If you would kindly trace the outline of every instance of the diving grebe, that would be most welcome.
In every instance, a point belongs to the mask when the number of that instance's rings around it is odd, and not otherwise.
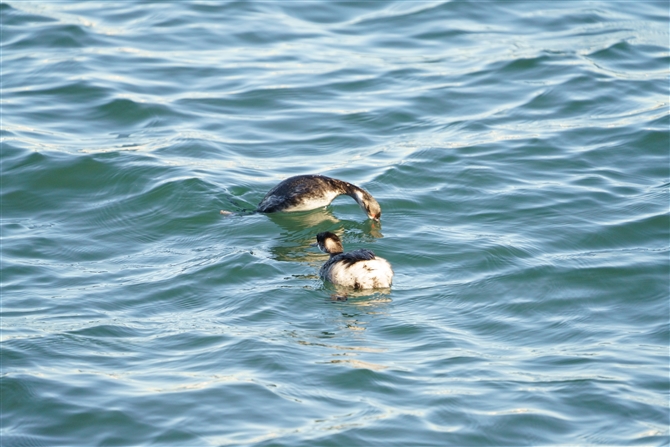
[[[337,197],[345,194],[351,196],[367,214],[369,218],[379,222],[381,214],[381,209],[377,201],[365,190],[347,182],[320,175],[299,175],[287,179],[281,182],[269,191],[258,205],[257,211],[263,213],[305,211],[327,206]]]
[[[321,277],[335,284],[360,289],[389,288],[392,282],[393,272],[391,265],[384,258],[376,257],[372,251],[365,249],[360,249],[343,254],[343,246],[338,236],[330,232],[323,232],[316,235],[318,248],[322,251],[330,254],[330,258],[321,268],[319,273]]]

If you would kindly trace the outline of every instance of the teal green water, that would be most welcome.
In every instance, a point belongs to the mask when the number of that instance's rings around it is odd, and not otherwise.
[[[179,446],[373,446],[668,445],[670,441],[670,218],[669,2],[160,2],[16,2],[0,5],[2,90],[1,203],[1,346],[0,443],[4,446],[174,445]],[[221,216],[219,210],[252,209],[272,186],[290,175],[320,173],[352,182],[370,191],[384,209],[380,226],[368,220],[352,199],[342,196],[325,209],[293,214]],[[337,290],[317,277],[325,256],[310,246],[317,232],[338,231],[347,249],[368,248],[392,262],[396,274],[392,290],[349,294],[348,301],[332,301]]]

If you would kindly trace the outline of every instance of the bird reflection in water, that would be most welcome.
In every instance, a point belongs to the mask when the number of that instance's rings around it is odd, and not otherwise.
[[[273,239],[274,245],[268,248],[274,259],[279,261],[300,262],[306,262],[318,268],[325,258],[324,254],[313,249],[312,245],[316,234],[323,231],[332,231],[337,234],[343,234],[342,228],[357,229],[366,237],[377,238],[382,238],[381,223],[373,220],[368,220],[361,222],[337,219],[327,207],[316,210],[301,212],[267,214],[268,218],[280,228],[279,237]]]

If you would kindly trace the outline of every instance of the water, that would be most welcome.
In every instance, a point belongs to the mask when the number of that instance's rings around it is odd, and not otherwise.
[[[669,9],[667,2],[265,2],[81,3],[19,1],[2,4],[2,140],[1,179],[2,267],[1,442],[5,446],[178,445],[332,446],[355,445],[669,445],[670,271]],[[272,186],[291,175],[320,172],[369,189],[383,207],[381,226],[370,222],[351,198],[341,197],[326,209],[287,215],[219,215],[220,210],[252,209]],[[317,231],[339,231],[346,249],[368,248],[392,262],[396,273],[392,290],[350,294],[347,302],[330,299],[338,291],[317,277],[325,257],[310,246]]]

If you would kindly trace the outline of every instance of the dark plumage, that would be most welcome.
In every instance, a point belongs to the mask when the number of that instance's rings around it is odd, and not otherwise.
[[[371,260],[376,259],[375,255],[372,251],[365,249],[359,249],[350,252],[337,254],[332,256],[324,265],[324,268],[332,264],[339,262],[346,266],[349,266],[359,261]]]

